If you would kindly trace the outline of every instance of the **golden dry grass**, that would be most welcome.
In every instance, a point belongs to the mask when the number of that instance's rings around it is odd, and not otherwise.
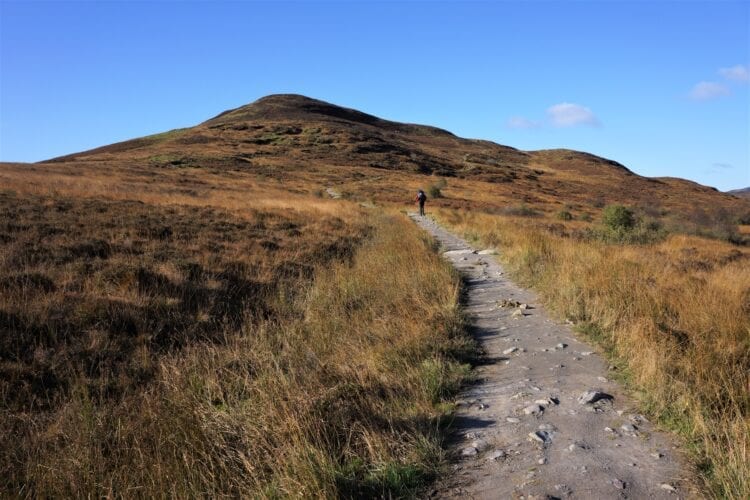
[[[623,362],[629,383],[640,390],[646,406],[662,423],[681,433],[694,453],[708,492],[711,496],[741,499],[750,496],[748,449],[750,443],[750,254],[748,250],[718,241],[683,235],[673,235],[660,243],[648,245],[611,245],[561,236],[550,231],[550,224],[506,217],[443,211],[439,217],[453,228],[501,249],[501,257],[518,279],[542,292],[545,301],[561,315],[575,321],[582,330]]]
[[[8,166],[2,172],[11,190],[0,192],[3,218],[0,222],[0,326],[3,330],[0,395],[0,473],[3,495],[26,497],[65,496],[200,496],[307,497],[408,495],[418,490],[443,465],[440,422],[451,406],[444,403],[469,370],[460,360],[473,349],[464,332],[458,305],[458,278],[405,217],[368,214],[354,203],[311,197],[317,185],[297,189],[257,176],[174,171],[150,178],[128,169],[100,172],[90,169],[79,179],[67,168],[36,173]],[[193,192],[174,191],[184,178]]]
[[[459,361],[472,347],[461,333],[456,278],[406,220],[368,214],[359,204],[405,207],[416,189],[440,184],[443,197],[428,201],[428,213],[441,207],[447,220],[494,245],[503,242],[506,257],[522,278],[548,292],[550,301],[629,362],[634,383],[645,390],[653,411],[692,439],[712,492],[729,496],[747,492],[748,402],[747,251],[712,240],[674,236],[655,246],[608,246],[583,239],[604,204],[616,202],[637,205],[639,213],[677,231],[731,238],[731,221],[748,213],[747,202],[677,179],[643,179],[606,160],[565,150],[528,153],[482,141],[464,140],[431,128],[383,122],[294,96],[278,96],[199,125],[41,164],[0,164],[3,209],[0,230],[0,326],[2,330],[0,474],[5,494],[28,496],[380,496],[408,494],[440,464],[438,424],[443,399],[466,373]],[[329,185],[345,196],[331,201],[324,192]],[[470,216],[477,211],[528,217]],[[574,220],[554,218],[567,211]]]

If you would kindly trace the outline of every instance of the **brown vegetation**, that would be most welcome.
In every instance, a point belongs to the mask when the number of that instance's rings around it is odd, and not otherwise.
[[[2,192],[0,288],[2,446],[3,492],[20,496],[185,495],[377,495],[414,489],[441,463],[440,437],[436,423],[445,409],[439,405],[466,373],[456,359],[470,350],[457,312],[457,279],[404,219],[368,217],[354,209],[336,216],[314,211],[244,210],[240,215],[210,207],[151,205],[133,201],[80,199]]]
[[[713,491],[729,496],[747,493],[748,252],[745,247],[750,203],[680,179],[646,179],[611,161],[568,150],[526,152],[484,141],[468,140],[431,127],[396,123],[298,96],[273,96],[222,114],[202,124],[36,164],[0,164],[0,416],[0,475],[4,494],[27,496],[161,495],[344,496],[407,494],[440,466],[439,425],[444,400],[466,373],[459,360],[471,349],[461,331],[456,278],[403,218],[375,214],[410,202],[417,187],[429,190],[428,212],[443,208],[444,219],[489,243],[503,244],[505,256],[523,279],[547,292],[552,303],[623,356],[654,410],[694,440]],[[639,232],[613,236],[597,228],[601,209],[614,202],[634,207]],[[603,243],[628,240],[654,242],[637,246]],[[328,199],[328,186],[343,194],[343,200]]]
[[[718,497],[745,498],[750,494],[748,449],[750,437],[750,251],[724,242],[685,235],[670,235],[663,242],[646,245],[616,245],[573,238],[566,231],[552,230],[548,223],[481,214],[445,211],[439,216],[452,227],[501,250],[501,256],[518,279],[542,292],[545,299],[560,315],[574,321],[582,333],[596,341],[616,359],[620,359],[626,380],[639,389],[646,408],[666,426],[680,432],[691,445],[709,492]]]

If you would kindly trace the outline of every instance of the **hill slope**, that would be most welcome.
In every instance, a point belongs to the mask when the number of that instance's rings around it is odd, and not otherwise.
[[[567,150],[524,151],[483,140],[464,139],[434,127],[393,122],[354,110],[298,95],[271,95],[244,106],[224,112],[196,126],[131,140],[53,159],[48,162],[118,166],[133,165],[173,168],[199,167],[259,174],[288,182],[304,177],[306,183],[338,184],[351,194],[381,201],[399,201],[407,197],[402,188],[425,184],[413,175],[434,175],[468,181],[450,184],[464,189],[441,203],[457,207],[502,205],[509,203],[533,204],[545,211],[561,205],[595,208],[607,203],[617,202],[650,207],[654,210],[691,210],[697,205],[708,208],[737,209],[738,198],[686,180],[667,178],[646,178],[635,174],[619,163],[586,153]]]
[[[728,191],[728,195],[729,194],[740,197],[746,198],[750,198],[750,187],[747,188],[739,189]]]

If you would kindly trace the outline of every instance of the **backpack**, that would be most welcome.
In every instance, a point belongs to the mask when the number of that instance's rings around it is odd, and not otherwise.
[[[427,198],[425,193],[420,191],[417,195],[417,197],[418,201],[422,202],[426,201],[426,197]]]

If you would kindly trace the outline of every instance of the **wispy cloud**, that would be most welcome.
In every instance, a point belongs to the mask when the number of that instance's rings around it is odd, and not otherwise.
[[[721,169],[726,170],[735,168],[734,167],[734,166],[728,163],[716,162],[711,165],[715,169]]]
[[[519,116],[515,116],[508,119],[506,124],[509,128],[520,129],[533,129],[541,127],[541,122],[533,120],[528,119],[524,117]]]
[[[593,126],[596,127],[601,126],[601,123],[594,113],[587,107],[577,104],[565,103],[556,104],[548,108],[547,113],[551,124],[557,127],[571,127],[581,125]]]
[[[688,95],[692,100],[702,101],[709,100],[728,95],[731,93],[729,88],[722,84],[715,82],[702,81],[695,85]]]
[[[747,67],[739,64],[728,68],[721,68],[718,73],[725,78],[732,81],[741,82],[750,82],[750,72]]]

